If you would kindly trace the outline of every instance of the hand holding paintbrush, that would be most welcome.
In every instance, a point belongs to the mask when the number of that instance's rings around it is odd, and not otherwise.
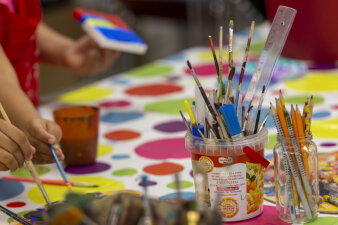
[[[50,201],[48,196],[43,186],[36,170],[31,160],[32,159],[25,159],[25,163],[28,169],[35,181],[39,189],[45,200],[47,204],[50,204]],[[1,114],[6,121],[10,123],[10,121],[1,103],[0,104],[0,108]]]

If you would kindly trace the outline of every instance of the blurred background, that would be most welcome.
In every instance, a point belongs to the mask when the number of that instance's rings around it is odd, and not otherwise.
[[[41,67],[40,90],[41,104],[51,100],[61,93],[111,75],[116,74],[155,60],[161,58],[172,55],[189,47],[208,44],[208,34],[218,34],[220,25],[225,26],[231,18],[235,21],[235,33],[249,26],[251,21],[254,20],[258,23],[265,21],[265,14],[264,1],[246,0],[41,0],[43,7],[43,21],[59,32],[75,39],[79,38],[84,34],[81,28],[72,16],[73,9],[78,7],[88,9],[117,14],[132,28],[137,32],[148,45],[148,50],[145,55],[140,56],[122,53],[118,61],[112,65],[108,71],[98,76],[92,77],[78,76],[66,70],[42,64]],[[227,35],[226,31],[223,35]]]

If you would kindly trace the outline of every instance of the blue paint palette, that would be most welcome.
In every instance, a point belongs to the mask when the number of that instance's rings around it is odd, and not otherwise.
[[[109,14],[92,11],[88,10],[80,9],[75,9],[73,13],[74,18],[78,21],[83,29],[98,43],[101,48],[107,48],[130,53],[139,54],[145,54],[148,47],[146,43],[116,15]]]

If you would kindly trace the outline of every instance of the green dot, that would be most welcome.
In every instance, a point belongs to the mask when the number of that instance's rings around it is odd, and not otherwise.
[[[188,100],[188,101],[191,105],[191,102],[195,99],[191,98],[185,98],[181,99],[174,99],[162,101],[155,102],[148,104],[145,106],[145,110],[149,112],[153,112],[169,114],[178,114],[180,109],[183,113],[187,112],[184,104],[184,100]]]
[[[315,220],[311,222],[305,224],[310,225],[323,225],[321,224],[330,225],[338,225],[338,217],[320,217]]]
[[[132,168],[126,168],[118,170],[117,170],[112,173],[115,176],[131,176],[137,174],[137,170]]]
[[[293,104],[301,104],[299,105],[303,106],[306,100],[306,99],[310,97],[309,95],[298,95],[296,96],[286,97],[285,100],[286,103]],[[318,104],[324,102],[324,98],[319,96],[314,96],[313,99],[314,104]]]
[[[269,135],[269,142],[267,146],[266,145],[266,149],[273,149],[274,147],[277,143],[277,135]]]
[[[183,189],[189,188],[193,186],[193,183],[189,181],[180,181],[180,188]],[[167,187],[172,189],[176,189],[176,182],[172,182],[168,184]]]
[[[150,63],[145,65],[131,70],[126,73],[132,76],[141,77],[149,78],[147,77],[150,77],[163,76],[173,72],[174,71],[172,66],[158,63]]]
[[[26,214],[27,214],[33,210],[26,210],[18,213],[17,214],[17,215],[22,217]],[[11,216],[8,220],[8,223],[10,223],[14,222],[14,220]]]
[[[29,171],[26,167],[25,167],[17,169],[15,172],[10,172],[11,175],[21,177],[25,177],[27,178],[32,177]],[[50,172],[51,169],[49,167],[41,165],[34,165],[37,172],[39,176],[41,176]]]
[[[261,42],[253,42],[250,47],[250,51],[249,55],[251,53],[255,53],[260,54],[262,51],[264,47],[265,42],[263,41],[259,41]],[[244,49],[246,47],[245,45]]]

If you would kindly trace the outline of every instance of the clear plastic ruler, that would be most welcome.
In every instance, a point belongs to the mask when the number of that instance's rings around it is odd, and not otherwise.
[[[265,43],[264,48],[261,54],[256,68],[244,98],[243,105],[245,107],[246,111],[250,105],[250,103],[253,107],[250,114],[251,115],[250,122],[250,134],[254,131],[255,122],[257,114],[258,104],[262,94],[262,89],[264,85],[268,87],[275,68],[287,38],[297,12],[295,9],[283,6],[279,6],[271,26],[267,39]],[[264,100],[266,90],[262,97]]]

